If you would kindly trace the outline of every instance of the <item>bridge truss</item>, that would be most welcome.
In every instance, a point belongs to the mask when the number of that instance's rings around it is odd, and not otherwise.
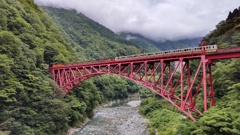
[[[52,67],[48,69],[52,74],[52,78],[67,94],[82,82],[92,77],[99,75],[107,74],[119,76],[129,79],[149,89],[153,92],[157,94],[169,102],[177,108],[192,120],[196,121],[193,114],[200,114],[207,109],[215,104],[214,99],[214,94],[212,72],[211,66],[213,65],[212,60],[219,59],[232,58],[236,58],[240,57],[240,51],[234,51],[237,49],[228,51],[222,49],[217,52],[208,54],[204,51],[198,51],[193,53],[183,54],[173,54],[165,56],[158,56],[139,58],[130,59],[124,60],[111,60],[78,64],[67,65],[56,67]],[[203,108],[196,108],[196,102],[203,101]]]
[[[53,80],[58,83],[60,87],[68,93],[83,81],[95,76],[105,74],[110,74],[120,76],[131,80],[149,89],[162,97],[180,110],[193,120],[195,120],[193,116],[192,117],[192,112],[199,114],[201,114],[201,110],[195,109],[196,101],[199,97],[201,91],[203,91],[203,100],[204,106],[203,110],[207,110],[210,106],[214,105],[214,93],[212,81],[211,67],[211,63],[206,59],[205,55],[193,55],[185,57],[157,58],[145,59],[130,61],[118,61],[103,63],[98,63],[100,62],[89,64],[75,65],[54,69],[51,70]],[[196,70],[190,68],[191,60],[199,64]]]

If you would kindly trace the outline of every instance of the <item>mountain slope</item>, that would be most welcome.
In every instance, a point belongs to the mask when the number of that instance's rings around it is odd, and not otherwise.
[[[62,99],[56,98],[51,85],[55,84],[49,79],[46,68],[48,64],[56,62],[67,63],[76,59],[76,54],[75,52],[59,33],[47,16],[32,0],[20,0],[16,1],[0,0],[0,10],[1,14],[0,25],[0,102],[0,134],[4,134],[1,131],[12,134],[60,134],[66,131],[68,127],[69,117],[68,113],[64,113],[72,109]]]
[[[102,78],[85,81],[70,94],[64,98],[64,94],[55,83],[51,80],[51,76],[48,71],[48,66],[55,63],[72,63],[83,59],[90,60],[88,57],[97,59],[96,53],[100,55],[103,51],[108,56],[114,56],[118,54],[128,54],[136,52],[138,50],[134,45],[128,46],[129,41],[121,41],[120,39],[110,40],[97,32],[92,28],[86,24],[81,27],[88,29],[83,31],[79,30],[75,31],[79,25],[76,21],[77,27],[69,28],[68,32],[73,34],[67,34],[60,26],[62,25],[52,22],[49,15],[31,0],[0,0],[0,91],[0,134],[7,135],[60,135],[65,134],[69,127],[81,124],[87,117],[91,116],[94,108],[100,104],[107,101],[122,98],[126,98],[129,92],[135,92],[141,88],[129,81],[116,77],[100,76]],[[82,35],[75,38],[76,33],[82,33]],[[80,41],[84,43],[79,46]],[[57,97],[54,88],[58,93]],[[122,44],[120,42],[127,42]]]
[[[224,20],[220,22],[216,25],[216,29],[214,30],[205,37],[207,41],[211,44],[217,44],[220,46],[218,47],[235,46],[240,46],[240,7],[235,9],[231,12],[230,11],[228,17]]]
[[[213,68],[214,87],[216,102],[216,106],[209,109],[199,120],[194,129],[191,133],[198,134],[233,134],[240,135],[240,119],[239,114],[240,108],[239,103],[240,105],[240,80],[239,76],[240,64],[240,59],[231,59],[227,60],[222,60],[216,63],[216,64]],[[216,27],[217,28],[205,37],[209,43],[218,45],[218,47],[225,48],[227,47],[240,46],[240,7],[230,12],[226,20],[221,21]]]
[[[135,54],[139,52],[139,50],[135,44],[126,40],[115,34],[107,28],[90,19],[84,15],[73,10],[60,9],[48,7],[44,7],[44,8],[52,18],[53,21],[58,24],[59,28],[61,29],[64,36],[72,45],[74,47],[80,58],[84,57],[85,58],[80,60],[98,60],[102,58],[114,58],[117,56],[121,56],[126,55]]]
[[[240,107],[240,72],[240,59],[229,59],[227,60],[220,60],[214,63],[212,66],[213,81],[215,98],[215,106],[211,107],[210,109],[198,117],[198,122],[194,122],[188,119],[179,119],[179,114],[174,114],[171,112],[178,112],[173,108],[169,107],[162,103],[156,98],[152,99],[148,99],[144,101],[140,108],[140,112],[148,117],[151,121],[149,126],[151,134],[155,134],[158,130],[158,134],[189,135],[240,135],[240,119],[239,115]],[[212,32],[204,37],[209,44],[216,44],[220,47],[224,48],[236,46],[240,46],[239,38],[240,32],[239,28],[240,22],[240,8],[236,8],[233,12],[230,12],[226,20],[221,21]],[[203,106],[202,103],[198,102],[202,99],[198,99],[197,106]],[[159,116],[168,116],[166,117],[157,117]]]
[[[146,52],[155,52],[160,50],[156,47],[156,43],[153,41],[142,36],[138,34],[136,34],[123,32],[119,34],[121,35],[119,36],[121,36],[127,40],[131,41],[138,45],[140,48]]]
[[[190,39],[186,39],[174,41],[155,41],[147,38],[141,35],[132,33],[126,33],[122,32],[124,33],[120,33],[121,36],[128,40],[133,42],[137,44],[141,47],[141,49],[145,50],[147,52],[152,52],[158,50],[163,50],[161,51],[168,50],[182,48],[192,47],[196,47],[200,43],[201,37],[197,38]]]

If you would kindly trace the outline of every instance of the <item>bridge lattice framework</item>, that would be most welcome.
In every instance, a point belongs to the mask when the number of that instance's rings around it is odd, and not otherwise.
[[[129,79],[149,89],[169,102],[191,119],[195,121],[197,120],[193,117],[193,113],[200,114],[205,111],[210,107],[215,105],[212,71],[212,66],[215,60],[221,59],[238,58],[240,57],[240,48],[236,48],[232,49],[220,49],[215,52],[207,53],[203,50],[185,54],[171,54],[159,56],[143,57],[135,58],[124,60],[110,60],[67,65],[48,68],[52,74],[52,78],[67,94],[81,83],[86,80],[92,77],[105,74],[114,75]],[[196,105],[197,101],[203,101],[203,108],[197,108]],[[195,64],[196,68],[193,68]]]

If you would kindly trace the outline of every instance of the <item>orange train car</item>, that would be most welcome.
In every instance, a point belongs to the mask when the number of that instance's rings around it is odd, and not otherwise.
[[[53,64],[52,66],[53,68],[56,67],[60,67],[64,65],[62,64]]]

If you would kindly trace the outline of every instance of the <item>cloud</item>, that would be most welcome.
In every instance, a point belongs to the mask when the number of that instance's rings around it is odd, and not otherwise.
[[[226,19],[229,12],[236,8],[240,6],[240,0],[124,0],[70,0],[35,0],[36,4],[47,6],[70,9],[74,9],[84,14],[90,18],[109,28],[113,31],[117,33],[122,31],[136,33],[141,34],[146,37],[156,40],[173,40],[187,38],[192,38],[206,35],[208,33],[215,28],[216,25],[222,20]]]

